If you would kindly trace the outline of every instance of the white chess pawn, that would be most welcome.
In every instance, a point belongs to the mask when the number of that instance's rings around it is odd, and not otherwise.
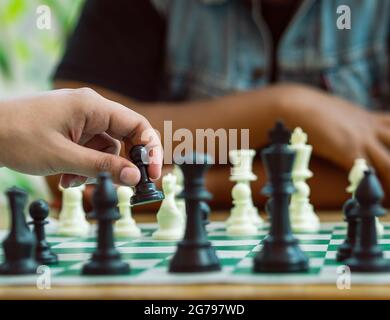
[[[178,195],[183,191],[184,187],[184,177],[182,172],[179,166],[175,165],[174,165],[172,174],[176,177],[175,197],[175,201],[178,208],[181,212],[182,212],[184,221],[186,220],[186,214],[185,201],[186,200],[177,198]]]
[[[237,183],[232,190],[232,195],[234,207],[232,208],[231,213],[230,223],[227,228],[227,234],[236,236],[247,235],[253,235],[257,234],[257,227],[255,226],[250,218],[251,214],[251,192],[250,188],[247,184],[243,183]]]
[[[88,235],[90,229],[90,225],[86,219],[86,215],[83,206],[83,191],[85,188],[84,184],[82,186],[70,188],[62,188],[60,185],[59,188],[62,192],[62,207],[59,216],[58,230],[58,234],[68,236],[76,236],[80,237]]]
[[[242,183],[246,184],[250,189],[250,182],[257,179],[256,175],[252,172],[253,160],[256,153],[255,150],[249,149],[241,149],[237,150],[229,150],[229,159],[233,166],[231,172],[230,180],[238,183]],[[263,220],[260,216],[257,208],[253,205],[252,195],[250,195],[250,213],[249,217],[256,226],[259,226],[263,225]],[[229,216],[226,222],[226,225],[230,225],[231,221]]]
[[[137,226],[135,221],[132,217],[131,210],[130,199],[133,194],[133,188],[126,186],[121,186],[117,188],[118,206],[121,217],[115,224],[114,229],[115,235],[119,237],[130,237],[137,238],[141,236],[141,230]]]
[[[307,144],[307,135],[298,127],[292,132],[290,148],[294,150],[296,154],[293,166],[292,175],[293,182],[296,190],[292,196],[289,209],[292,229],[295,232],[317,232],[320,228],[320,222],[318,217],[315,213],[312,205],[309,200],[310,194],[310,189],[306,181],[308,178],[312,177],[312,173],[309,169],[309,163],[312,151],[312,146]]]
[[[357,158],[356,160],[355,158],[354,164],[348,176],[349,183],[350,183],[346,190],[354,197],[355,192],[359,185],[359,184],[364,176],[364,172],[369,169],[368,165],[365,159],[361,158]],[[376,225],[377,233],[379,237],[383,236],[384,232],[384,227],[379,220],[377,216],[376,219]]]
[[[175,201],[175,197],[176,177],[170,173],[163,177],[162,182],[162,187],[165,197],[157,214],[158,230],[153,233],[152,238],[158,240],[179,240],[183,238],[184,227],[183,214],[178,208]]]

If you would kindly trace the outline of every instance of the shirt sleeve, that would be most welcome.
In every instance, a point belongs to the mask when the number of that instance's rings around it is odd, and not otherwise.
[[[54,74],[55,79],[80,81],[101,86],[138,100],[145,101],[154,101],[158,99],[162,78],[165,47],[165,22],[152,5],[149,0],[87,0],[84,6],[78,23],[67,44],[64,55]]]

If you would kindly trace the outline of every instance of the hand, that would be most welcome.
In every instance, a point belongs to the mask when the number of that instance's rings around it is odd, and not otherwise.
[[[122,105],[104,98],[89,88],[56,90],[27,98],[0,102],[0,164],[24,173],[39,175],[51,175],[65,172],[60,182],[63,187],[75,186],[84,183],[89,177],[94,178],[100,171],[107,171],[111,173],[115,183],[133,185],[139,181],[140,175],[138,168],[127,159],[119,156],[120,146],[120,140],[124,143],[127,155],[130,148],[136,144],[144,144],[151,149],[151,162],[148,168],[150,177],[155,180],[161,175],[162,157],[162,149],[160,139],[149,123],[144,117]]]
[[[313,144],[313,152],[349,171],[352,167],[355,158],[365,158],[376,169],[382,180],[386,189],[390,191],[390,113],[368,111],[342,99],[335,97],[314,89],[297,85],[286,85],[281,111],[281,116],[290,128],[300,126],[308,135],[309,143]]]

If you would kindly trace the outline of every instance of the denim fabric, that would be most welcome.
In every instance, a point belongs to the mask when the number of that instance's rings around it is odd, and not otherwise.
[[[279,81],[301,83],[327,89],[336,95],[343,97],[364,107],[374,109],[389,108],[389,55],[388,48],[390,28],[390,0],[304,0],[289,25],[280,42],[277,54],[279,65]],[[257,88],[267,85],[269,77],[271,39],[269,31],[262,17],[259,2],[254,0],[251,8],[245,5],[239,0],[152,0],[154,5],[167,21],[166,61],[166,81],[167,93],[171,99],[189,100],[224,95],[230,92]],[[342,5],[348,5],[351,10],[351,29],[338,30],[336,22],[339,15],[336,9]]]

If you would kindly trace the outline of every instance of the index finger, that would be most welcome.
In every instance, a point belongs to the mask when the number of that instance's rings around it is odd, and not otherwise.
[[[132,146],[142,144],[149,150],[149,161],[148,172],[151,179],[159,179],[161,172],[163,158],[162,145],[159,136],[147,119],[138,113],[120,104],[104,98],[103,101],[103,106],[98,106],[98,110],[106,112],[109,120],[105,131],[111,136],[116,139],[124,141],[127,155]]]

